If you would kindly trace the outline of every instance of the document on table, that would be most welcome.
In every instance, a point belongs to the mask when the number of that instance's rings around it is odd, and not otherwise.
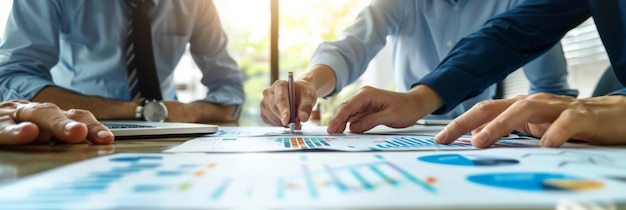
[[[385,134],[381,132],[374,132],[370,134],[362,134],[346,133],[338,135],[328,135],[325,127],[316,127],[307,129],[295,135],[289,134],[288,129],[273,127],[223,127],[218,133],[193,139],[175,147],[166,150],[163,152],[265,152],[311,150],[358,151],[383,151],[406,150],[464,150],[479,149],[471,145],[470,136],[465,136],[450,144],[435,144],[434,139],[435,134],[431,131],[423,132],[412,130],[405,130],[397,133],[391,132]],[[497,141],[492,147],[539,147],[539,138],[511,135]],[[563,147],[581,147],[588,145],[572,144],[567,144]]]
[[[206,135],[206,137],[245,137],[268,136],[277,136],[292,135],[289,129],[280,127],[274,127],[252,126],[220,126],[219,130],[215,134]],[[318,136],[329,135],[326,130],[326,127],[322,126],[309,126],[305,129],[295,131],[295,134],[300,135],[314,136]]]
[[[215,133],[206,136],[217,137],[242,137],[265,136],[277,136],[292,135],[288,128],[276,127],[252,126],[220,126],[219,130]],[[368,134],[393,134],[416,135],[435,135],[445,127],[440,125],[415,125],[405,128],[391,128],[383,125],[379,125],[366,132]],[[295,131],[295,135],[308,136],[326,136],[328,135],[326,126],[318,126],[304,125],[303,129]],[[351,134],[347,129],[343,134]]]
[[[398,151],[415,150],[419,151],[436,150],[468,150],[479,149],[471,145],[471,136],[466,135],[450,144],[438,144],[434,142],[434,137],[437,133],[431,126],[418,126],[401,129],[393,129],[380,126],[365,134],[358,134],[346,132],[338,135],[329,135],[326,131],[326,127],[315,126],[304,129],[293,134],[287,129],[279,127],[221,127],[217,133],[192,139],[172,148],[166,150],[163,152],[268,152],[310,150],[329,150],[351,152],[374,151]],[[514,135],[512,134],[497,141],[492,147],[539,147],[539,139],[532,137]],[[562,147],[587,147],[587,144],[578,144],[566,143]],[[442,127],[434,129],[442,129]]]
[[[456,209],[543,208],[560,209],[560,205],[573,203],[584,206],[596,202],[605,205],[626,202],[626,151],[622,149],[592,148],[565,149],[529,148],[495,148],[483,150],[409,153],[405,152],[371,152],[349,153],[332,152],[316,153],[260,153],[226,154],[187,153],[167,154],[116,154],[87,160],[28,177],[0,187],[0,206],[4,209],[202,209],[250,208],[255,209],[300,208],[365,209],[443,208]]]
[[[348,152],[353,151],[364,151],[433,150],[464,150],[479,149],[472,146],[469,137],[461,138],[450,144],[436,144],[432,136],[413,136],[391,135],[383,135],[351,134],[353,135],[325,136],[268,136],[246,137],[200,137],[187,141],[180,145],[164,151],[165,152],[263,152],[286,151],[311,150],[313,149],[324,150],[344,151]],[[492,147],[539,147],[539,139],[528,137],[507,137],[497,141]],[[564,147],[570,146],[575,147],[588,145],[565,144]]]

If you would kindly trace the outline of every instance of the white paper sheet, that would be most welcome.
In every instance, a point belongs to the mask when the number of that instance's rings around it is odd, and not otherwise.
[[[613,204],[626,203],[626,151],[601,148],[568,149],[518,148],[495,148],[484,150],[435,152],[373,152],[351,153],[328,152],[318,153],[267,153],[221,154],[188,153],[178,154],[117,154],[84,161],[23,179],[18,182],[0,187],[0,207],[4,209],[44,208],[49,209],[135,209],[278,208],[371,208],[380,209],[403,208],[500,208],[504,207],[529,208],[535,207],[554,208],[562,204],[597,202]]]
[[[289,130],[290,129],[279,127],[274,127],[252,126],[220,126],[219,130],[215,134],[205,135],[208,137],[244,137],[267,136],[277,136],[292,135]],[[293,133],[299,135],[316,136],[325,136],[329,135],[326,130],[326,127],[320,126],[307,126],[306,129],[296,131]]]
[[[207,135],[208,136],[216,137],[220,136],[237,137],[270,136],[278,136],[291,135],[289,129],[280,127],[258,126],[220,126],[219,130],[215,134]],[[428,125],[415,125],[405,128],[391,128],[383,125],[379,125],[364,133],[371,134],[387,134],[410,135],[435,135],[446,126]],[[304,123],[302,129],[294,133],[295,135],[308,136],[328,136],[327,130],[327,126],[320,126]],[[345,135],[352,135],[347,128],[344,132]]]
[[[470,136],[465,136],[452,143],[447,145],[441,144],[435,144],[433,135],[384,135],[362,134],[343,134],[341,135],[315,135],[311,136],[291,135],[280,135],[231,137],[227,136],[213,137],[200,137],[187,141],[182,144],[166,150],[163,152],[264,152],[287,151],[312,150],[357,151],[399,151],[418,150],[422,151],[435,150],[470,150],[479,149],[471,145]],[[492,147],[539,147],[540,140],[535,138],[512,135],[497,141]],[[589,145],[583,144],[575,144],[567,143],[562,147],[586,147]]]

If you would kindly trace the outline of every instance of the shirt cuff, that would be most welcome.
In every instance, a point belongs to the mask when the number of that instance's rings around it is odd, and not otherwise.
[[[337,57],[340,57],[340,55],[331,53],[320,53],[314,55],[311,60],[311,66],[320,65],[325,65],[329,67],[334,71],[336,78],[336,85],[334,90],[328,95],[323,97],[333,96],[339,93],[340,89],[341,90],[350,83],[349,79],[349,71],[346,63],[338,60]]]
[[[7,87],[2,93],[2,101],[17,100],[31,100],[40,92],[45,88],[49,86],[57,86],[52,82],[48,81],[37,78],[38,79],[25,79],[22,81],[28,81],[16,85],[12,87]]]

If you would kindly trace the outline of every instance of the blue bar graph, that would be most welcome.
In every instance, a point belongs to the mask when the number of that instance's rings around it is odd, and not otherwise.
[[[457,142],[445,145],[443,144],[438,144],[433,141],[435,140],[431,138],[429,139],[422,139],[410,137],[398,137],[390,140],[385,140],[384,143],[376,144],[372,149],[376,150],[379,149],[383,149],[406,148],[461,148],[471,146],[471,143]]]

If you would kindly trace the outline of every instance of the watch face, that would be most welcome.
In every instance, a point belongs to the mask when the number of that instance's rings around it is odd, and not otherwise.
[[[161,102],[159,101],[150,101],[145,104],[143,108],[144,119],[147,121],[158,122],[162,122],[167,118],[168,114],[166,106]]]

